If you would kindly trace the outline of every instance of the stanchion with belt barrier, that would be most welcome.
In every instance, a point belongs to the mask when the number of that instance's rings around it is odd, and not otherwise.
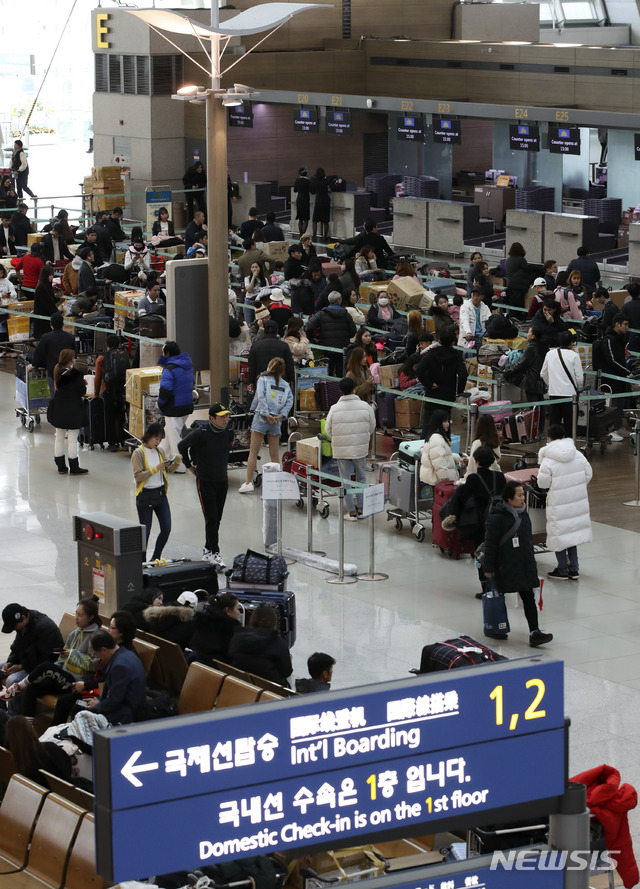
[[[630,437],[632,447],[635,458],[635,480],[636,486],[635,495],[635,499],[627,501],[623,501],[623,505],[636,508],[640,507],[640,418],[636,417],[634,421],[635,425]]]
[[[342,486],[339,491],[339,527],[339,558],[338,556],[339,574],[335,577],[325,578],[325,582],[332,584],[349,584],[357,582],[358,577],[353,575],[345,576],[344,571],[344,508],[345,490]]]

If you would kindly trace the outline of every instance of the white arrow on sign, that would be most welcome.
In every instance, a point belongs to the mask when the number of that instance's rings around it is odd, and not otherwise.
[[[121,770],[123,777],[130,781],[134,787],[142,787],[142,782],[136,776],[137,773],[155,770],[159,769],[159,763],[154,763],[142,764],[135,767],[135,764],[141,755],[143,751],[135,751]]]

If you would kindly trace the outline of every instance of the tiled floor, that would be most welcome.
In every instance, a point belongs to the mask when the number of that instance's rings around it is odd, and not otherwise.
[[[390,575],[388,581],[337,586],[324,582],[327,575],[295,563],[291,568],[290,588],[297,594],[298,640],[293,650],[295,676],[305,675],[306,658],[313,650],[325,650],[336,656],[334,687],[344,687],[404,676],[418,661],[423,644],[463,633],[482,638],[481,605],[473,597],[478,585],[471,560],[450,561],[427,541],[421,545],[406,531],[397,533],[383,515],[376,518],[376,567]],[[606,762],[618,767],[624,780],[640,788],[640,545],[638,533],[596,523],[593,543],[581,551],[581,580],[577,583],[545,584],[541,626],[556,635],[543,654],[563,658],[566,664],[566,712],[571,721],[571,773]],[[100,509],[135,520],[134,492],[128,455],[85,451],[80,458],[91,474],[78,478],[57,476],[53,462],[51,429],[45,422],[31,435],[18,423],[13,410],[14,380],[9,373],[0,373],[0,568],[3,605],[15,599],[55,617],[72,608],[77,596],[75,545],[72,540],[72,515]],[[170,496],[174,529],[165,556],[200,556],[204,528],[191,474],[171,478]],[[235,493],[244,473],[234,470],[222,530],[222,551],[227,560],[248,546],[261,547],[261,506],[258,494],[242,496]],[[530,653],[523,611],[510,601],[511,638],[498,649],[509,657]],[[368,564],[368,526],[345,524],[347,559],[366,572]],[[336,557],[338,548],[336,502],[333,498],[328,520],[314,519],[315,546]],[[306,546],[306,515],[288,503],[284,507],[284,533],[288,544]],[[640,837],[640,814],[633,812],[630,819],[636,842]],[[541,574],[553,566],[555,559],[549,554],[539,557]],[[11,637],[0,637],[0,656],[5,652]]]

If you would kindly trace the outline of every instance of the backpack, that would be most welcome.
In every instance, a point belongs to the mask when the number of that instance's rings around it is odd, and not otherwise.
[[[508,354],[506,362],[503,369],[505,372],[511,369],[519,362],[523,355],[523,350],[519,349],[511,349]]]
[[[592,366],[594,371],[598,371],[603,369],[604,359],[604,351],[605,347],[604,338],[600,338],[593,341],[592,346]]]
[[[418,673],[423,673],[446,670],[467,666],[495,662],[507,659],[468,636],[460,636],[446,641],[425,646],[422,650],[420,667]]]
[[[110,349],[103,355],[103,374],[106,387],[110,389],[123,389],[126,383],[126,372],[130,367],[128,355],[122,349]]]
[[[478,351],[478,363],[488,366],[498,366],[500,359],[509,352],[509,347],[505,344],[493,342],[481,345]]]

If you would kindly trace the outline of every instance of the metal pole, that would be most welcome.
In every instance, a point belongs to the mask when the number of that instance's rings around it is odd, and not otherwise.
[[[586,788],[583,784],[569,783],[561,801],[560,812],[550,816],[549,843],[554,850],[571,852],[578,851],[589,853],[590,848],[589,825],[589,812],[586,806]],[[589,883],[589,871],[586,867],[584,870],[566,869],[564,876],[564,889],[588,889]]]
[[[636,419],[634,429],[631,433],[630,439],[633,447],[636,459],[635,464],[636,496],[635,500],[623,501],[623,505],[630,507],[640,507],[640,420]]]
[[[576,391],[572,397],[572,437],[574,441],[577,439],[579,405],[579,395]],[[586,406],[586,411],[589,412],[589,403],[587,399]]]
[[[277,504],[277,554],[282,556],[282,501],[278,499]]]
[[[342,485],[339,491],[339,560],[339,573],[337,577],[327,577],[325,582],[332,584],[348,584],[358,582],[358,577],[353,575],[347,576],[344,575],[344,506],[345,490]]]
[[[478,414],[478,405],[474,403],[468,413],[467,434],[467,438],[465,450],[468,454],[472,441]]]
[[[374,557],[374,526],[375,516],[372,514],[369,518],[369,571],[366,573],[358,575],[358,579],[368,581],[377,581],[389,579],[389,575],[381,572],[375,572]]]
[[[307,484],[307,533],[308,537],[307,546],[307,552],[322,556],[326,556],[326,552],[313,549],[313,526],[312,522],[313,516],[313,495],[311,474],[309,473],[306,480]]]

